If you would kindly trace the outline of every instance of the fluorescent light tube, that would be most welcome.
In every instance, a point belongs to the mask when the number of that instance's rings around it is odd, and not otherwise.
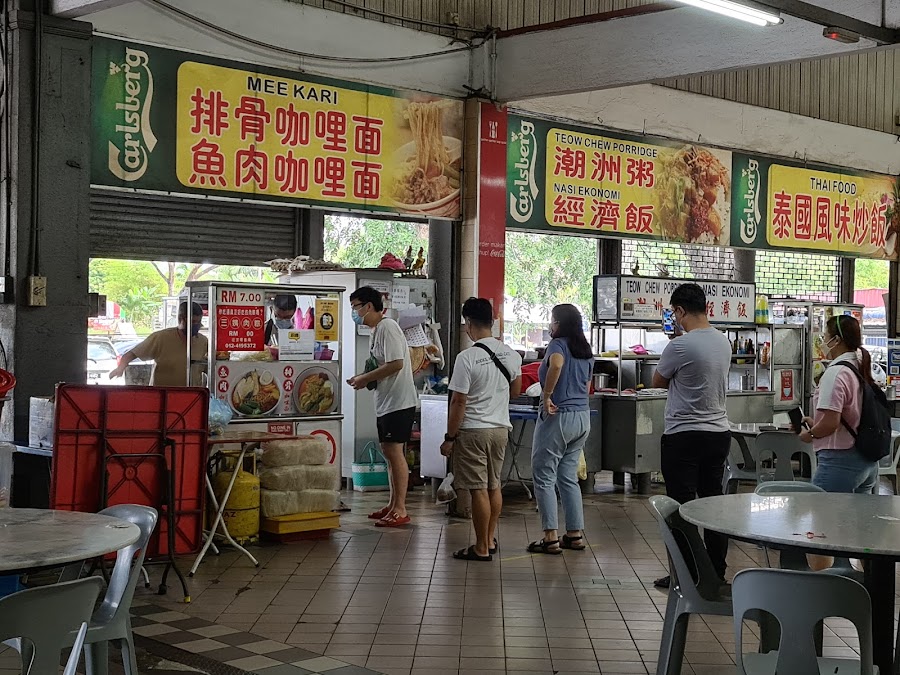
[[[753,24],[762,27],[779,24],[783,22],[779,14],[774,11],[767,11],[728,0],[678,0],[679,2]]]

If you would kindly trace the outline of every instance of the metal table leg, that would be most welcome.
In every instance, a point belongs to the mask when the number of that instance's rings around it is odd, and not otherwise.
[[[511,482],[515,482],[520,484],[525,489],[529,499],[533,499],[533,495],[527,483],[527,479],[522,478],[517,462],[518,456],[529,419],[521,419],[522,425],[519,431],[517,438],[514,438],[513,429],[510,433],[510,443],[512,451],[510,465],[506,473],[501,482],[501,487],[504,487]],[[513,477],[513,471],[515,471],[515,477]]]
[[[209,530],[206,540],[191,569],[189,576],[194,575],[206,553],[213,544],[213,539],[217,534],[217,530],[220,530],[219,534],[224,537],[227,542],[251,560],[255,566],[259,566],[257,559],[243,547],[234,540],[228,531],[223,519],[223,513],[237,476],[243,465],[243,461],[252,444],[241,444],[241,451],[238,457],[228,486],[223,496],[221,504],[218,504],[208,474],[206,478],[206,484],[213,503],[216,507],[216,516]]]

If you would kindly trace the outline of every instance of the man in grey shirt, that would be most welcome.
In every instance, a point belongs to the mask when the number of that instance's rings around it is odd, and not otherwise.
[[[725,462],[731,445],[731,434],[726,412],[726,391],[732,353],[731,346],[726,336],[711,326],[708,320],[705,292],[698,284],[688,283],[675,288],[670,303],[675,316],[677,335],[664,350],[654,377],[654,387],[668,389],[664,434],[661,441],[661,466],[668,496],[681,503],[700,497],[721,495]],[[715,569],[724,583],[728,539],[719,533],[705,531],[705,543]],[[656,582],[657,586],[668,587],[669,579],[665,577]]]

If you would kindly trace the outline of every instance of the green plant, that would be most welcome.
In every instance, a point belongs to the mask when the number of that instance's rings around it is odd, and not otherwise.
[[[155,314],[158,310],[161,302],[160,296],[157,290],[147,286],[130,290],[119,303],[126,318],[133,323],[140,326],[149,327]]]

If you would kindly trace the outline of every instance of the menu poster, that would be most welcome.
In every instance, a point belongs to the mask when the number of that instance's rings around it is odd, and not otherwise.
[[[315,340],[321,342],[333,342],[338,340],[339,329],[340,325],[339,308],[339,300],[331,298],[317,298],[315,304]]]
[[[217,351],[233,352],[238,351],[258,352],[265,349],[265,309],[262,292],[250,289],[230,288],[218,288],[217,293],[215,315],[216,343]]]
[[[669,307],[672,293],[677,287],[685,283],[697,283],[703,288],[707,301],[706,313],[711,324],[726,325],[753,325],[755,320],[755,284],[733,282],[675,279],[662,279],[624,276],[620,278],[619,300],[619,317],[623,322],[660,323],[663,309]]]

